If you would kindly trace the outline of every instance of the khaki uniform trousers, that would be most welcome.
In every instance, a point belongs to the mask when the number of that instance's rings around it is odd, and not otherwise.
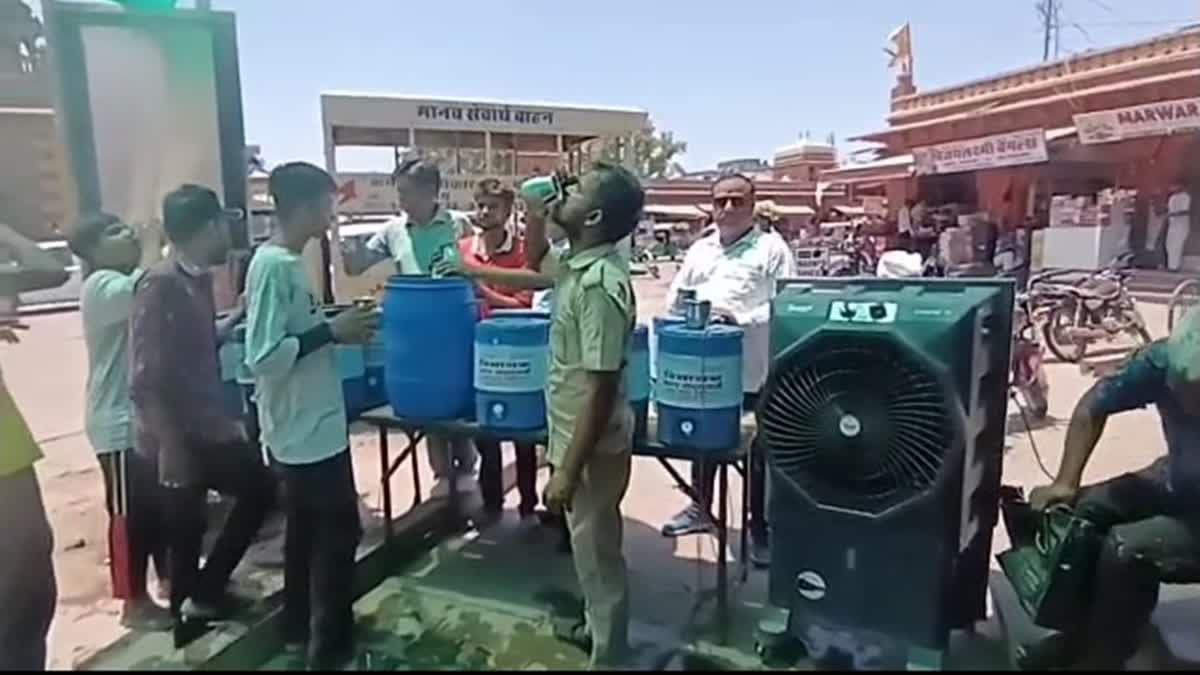
[[[626,450],[617,454],[596,454],[584,469],[566,517],[570,534],[577,577],[585,600],[585,615],[593,645],[590,662],[591,668],[611,668],[621,666],[627,657],[630,613],[627,569],[623,551],[623,524],[620,505],[629,485],[632,459],[631,451]]]

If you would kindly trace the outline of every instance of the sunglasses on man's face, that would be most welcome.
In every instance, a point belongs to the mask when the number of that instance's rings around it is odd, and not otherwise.
[[[715,208],[731,208],[735,209],[740,208],[746,205],[747,199],[741,196],[731,196],[727,197],[714,197],[712,203]]]

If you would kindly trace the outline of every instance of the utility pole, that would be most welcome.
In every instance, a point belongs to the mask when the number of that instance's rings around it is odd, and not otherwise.
[[[1062,0],[1040,0],[1036,7],[1043,26],[1043,61],[1050,60],[1051,46],[1053,43],[1054,55],[1058,56],[1059,46],[1059,19]]]

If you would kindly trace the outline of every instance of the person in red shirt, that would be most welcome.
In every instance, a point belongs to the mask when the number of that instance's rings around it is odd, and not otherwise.
[[[459,240],[460,257],[465,266],[522,269],[526,268],[525,243],[512,221],[515,192],[495,178],[486,178],[478,182],[474,196],[477,211],[472,219],[475,230]],[[494,518],[502,512],[504,499],[502,483],[501,450],[499,441],[477,439],[476,444],[481,460],[479,480],[485,515]],[[538,503],[536,484],[537,460],[534,444],[516,443],[518,489],[520,496],[519,514],[523,522],[531,525],[538,522],[534,513]],[[476,281],[481,317],[486,318],[497,309],[530,309],[532,302],[532,291],[504,286],[490,282]]]
[[[526,266],[525,243],[511,220],[515,195],[514,191],[494,178],[485,178],[477,184],[475,195],[476,211],[471,220],[474,226],[474,231],[461,238],[458,244],[461,259],[465,265],[476,267],[496,267],[512,269],[522,269]],[[532,302],[532,291],[501,286],[491,282],[478,281],[476,287],[480,300],[481,316],[485,318],[495,309],[530,309]]]

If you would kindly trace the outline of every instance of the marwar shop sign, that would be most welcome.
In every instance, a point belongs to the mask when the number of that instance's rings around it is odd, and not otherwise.
[[[1175,132],[1200,129],[1200,97],[1188,98],[1074,115],[1075,124],[1081,142],[1087,144],[1111,142],[1132,138],[1171,134]]]
[[[975,170],[1044,162],[1048,160],[1044,129],[1037,128],[913,149],[916,173],[920,175],[945,174]]]

